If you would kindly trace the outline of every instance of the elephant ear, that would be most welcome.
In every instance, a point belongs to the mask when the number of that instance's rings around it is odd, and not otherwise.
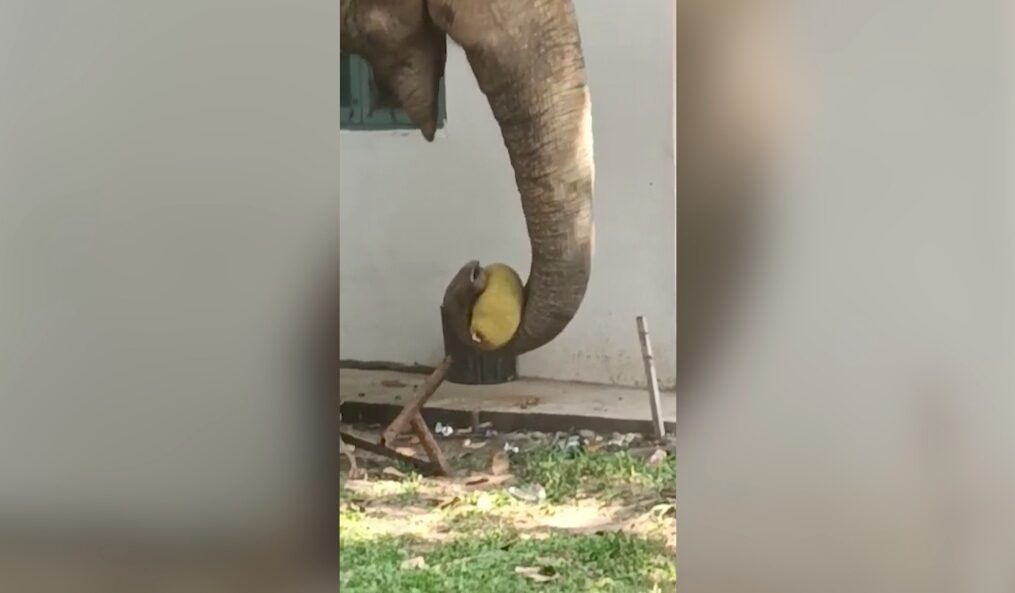
[[[446,34],[432,22],[425,0],[345,0],[342,5],[341,45],[343,50],[355,53],[366,60],[382,90],[390,92],[394,99],[429,142],[434,139],[438,123],[438,106],[440,81],[444,74],[446,58]]]

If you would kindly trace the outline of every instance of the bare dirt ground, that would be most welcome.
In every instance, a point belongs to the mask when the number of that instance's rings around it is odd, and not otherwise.
[[[571,564],[563,573],[543,566],[544,582],[537,576],[514,575],[493,591],[525,591],[524,584],[540,585],[540,591],[650,591],[675,577],[676,528],[675,509],[675,461],[671,442],[651,443],[638,435],[579,433],[495,433],[462,429],[438,439],[455,475],[448,477],[422,477],[404,464],[347,445],[342,468],[343,489],[342,506],[342,536],[351,542],[396,541],[406,550],[402,563],[426,563],[426,558],[461,540],[503,532],[520,541],[541,542],[547,546],[597,546],[607,535],[634,546],[646,546],[646,562],[655,567],[649,582],[634,574],[604,575],[595,556],[585,555],[587,567]],[[343,583],[352,590],[372,591],[370,583],[397,577],[372,570],[359,573],[364,579]],[[405,437],[399,444],[403,454],[425,457],[415,437]],[[379,427],[343,427],[369,440],[377,440]],[[398,565],[410,586],[417,586],[411,578],[424,578],[417,567]],[[485,555],[492,563],[523,560],[506,556]]]

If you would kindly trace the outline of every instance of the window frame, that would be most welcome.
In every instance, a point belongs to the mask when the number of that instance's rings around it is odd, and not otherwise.
[[[364,59],[353,53],[341,54],[348,59],[349,105],[341,107],[340,130],[361,131],[409,130],[418,130],[402,109],[381,107],[372,109],[372,97],[375,87],[372,70]],[[438,99],[438,130],[443,129],[446,123],[445,80],[443,76],[439,82]]]

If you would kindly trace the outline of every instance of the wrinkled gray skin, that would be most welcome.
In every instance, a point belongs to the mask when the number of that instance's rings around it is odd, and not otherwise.
[[[519,354],[538,348],[556,337],[574,317],[585,294],[590,274],[594,232],[592,209],[594,174],[589,94],[576,19],[571,0],[341,0],[341,50],[361,55],[393,93],[427,140],[433,140],[436,128],[438,87],[446,59],[446,35],[464,49],[480,88],[486,96],[500,127],[521,196],[532,252],[532,259],[521,326],[504,350]],[[450,282],[444,303],[458,337],[469,344],[468,321],[472,303],[482,285],[477,262],[471,260]]]

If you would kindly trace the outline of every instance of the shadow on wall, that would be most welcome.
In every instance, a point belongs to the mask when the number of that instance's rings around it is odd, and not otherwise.
[[[754,0],[725,2],[691,1],[678,3],[677,61],[679,76],[677,112],[677,194],[678,390],[683,411],[696,399],[694,394],[734,324],[762,246],[762,221],[765,174],[769,170],[775,142],[786,123],[784,95],[787,66],[781,48],[771,2]]]

